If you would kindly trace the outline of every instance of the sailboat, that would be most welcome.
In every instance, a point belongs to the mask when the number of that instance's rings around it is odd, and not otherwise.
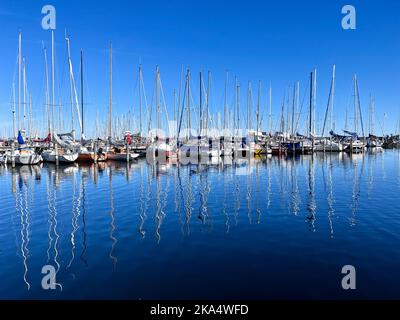
[[[5,158],[9,164],[15,163],[17,165],[35,165],[39,164],[42,160],[42,156],[41,156],[39,151],[26,146],[25,143],[21,143],[23,131],[19,131],[19,141],[20,147],[16,150],[14,152],[10,151],[5,154]]]
[[[370,100],[369,115],[369,135],[367,139],[367,147],[370,148],[382,148],[383,144],[383,139],[376,136],[374,132],[375,112],[375,101],[371,96]]]
[[[269,148],[264,146],[263,139],[263,134],[260,129],[261,125],[260,113],[261,97],[261,91],[262,85],[261,81],[259,81],[258,92],[258,100],[257,104],[256,121],[257,121],[256,130],[252,135],[254,136],[254,141],[250,141],[250,150],[252,150],[254,154],[254,155],[259,156],[268,153],[270,149]],[[251,89],[250,92],[250,96],[249,101],[251,101]],[[250,109],[250,113],[251,115],[251,111]]]
[[[124,145],[117,145],[116,143],[112,145],[112,146],[106,154],[107,160],[116,161],[124,161],[128,162],[135,159],[139,157],[139,154],[132,152],[129,147],[131,144],[131,134],[128,130],[124,135],[125,136],[124,141]]]
[[[148,108],[146,94],[143,77],[142,66],[143,65],[139,64],[138,75],[138,96],[139,118],[139,125],[138,132],[133,136],[134,140],[134,143],[131,149],[134,153],[138,153],[140,158],[146,155],[148,144],[147,140],[143,134],[143,102],[145,103],[146,111]]]
[[[6,152],[4,156],[2,156],[2,161],[6,161],[11,164],[22,165],[35,165],[41,162],[42,158],[39,151],[28,146],[25,141],[25,130],[19,130],[17,140],[19,147],[17,150],[12,149],[11,151]],[[22,35],[23,34],[19,33],[18,40],[18,127],[21,128],[20,118],[21,108],[21,78],[22,44]],[[25,63],[24,65],[24,102],[24,111],[26,102],[25,99],[26,86],[25,69]],[[24,127],[25,125],[25,114],[24,116]]]
[[[146,152],[147,158],[152,159],[157,159],[177,158],[178,154],[175,146],[171,142],[171,138],[162,138],[160,134],[159,130],[161,130],[161,121],[160,114],[161,110],[160,103],[160,94],[161,82],[159,68],[160,67],[156,66],[156,80],[155,84],[156,86],[155,91],[156,97],[155,101],[157,130],[156,131],[156,136],[153,143],[149,145]],[[165,107],[165,100],[164,105]],[[167,114],[167,112],[164,113]]]
[[[377,137],[371,134],[370,134],[367,140],[367,145],[365,145],[369,148],[382,148],[383,144],[382,140],[381,140]]]
[[[295,105],[296,89],[294,89],[293,98],[292,117],[291,126],[287,126],[291,131],[289,138],[281,143],[281,146],[285,151],[288,155],[303,154],[312,154],[314,151],[314,141],[315,137],[314,118],[315,101],[316,89],[316,70],[310,73],[310,93],[309,102],[308,125],[308,134],[307,136],[297,133],[294,122],[295,110]],[[299,92],[299,83],[297,86]],[[288,116],[289,114],[289,107],[288,109]],[[298,91],[296,96],[298,97]]]
[[[315,151],[318,152],[342,152],[343,150],[343,146],[341,142],[340,141],[336,141],[331,138],[324,138],[320,140],[315,144]]]
[[[322,137],[316,142],[315,147],[315,151],[320,152],[341,152],[344,148],[342,142],[334,132],[333,117],[334,100],[335,84],[335,75],[336,67],[334,64],[333,69],[332,77],[328,102],[325,114],[325,118],[322,133]],[[329,138],[324,137],[325,130],[327,122],[328,116],[329,114],[330,125],[331,129]]]
[[[118,161],[124,161],[128,162],[139,157],[139,154],[130,151],[129,147],[131,143],[131,133],[127,131],[124,136],[125,138],[125,146],[121,147],[116,145],[112,141],[112,44],[110,44],[110,49],[109,62],[110,66],[109,75],[109,130],[108,144],[109,143],[108,149],[106,154],[107,160]]]
[[[96,151],[93,145],[91,146],[81,146],[80,148],[79,155],[76,162],[85,163],[100,162],[104,162],[108,159],[107,155],[104,151],[103,148],[98,148]]]
[[[358,137],[358,116],[360,116],[361,126],[363,137],[364,135],[364,131],[362,115],[361,110],[361,106],[359,94],[357,77],[358,76],[354,75],[354,126],[355,132],[350,132],[344,129],[344,131],[348,136],[344,144],[344,151],[352,153],[359,153],[363,152],[366,148],[366,144]]]
[[[54,131],[52,138],[55,147],[43,151],[42,155],[44,162],[68,164],[74,163],[78,158],[77,146],[75,142],[74,116],[73,107],[73,95],[75,91],[70,50],[70,46],[69,39],[70,38],[66,37],[68,56],[70,83],[71,105],[71,109],[72,129],[71,133],[61,134],[56,134]],[[55,85],[54,72],[55,74],[54,53],[54,32],[52,29],[51,36],[52,56],[51,61],[52,83],[52,99],[51,103],[52,107],[52,110],[54,110],[55,102],[55,96],[54,91]],[[53,130],[54,128],[54,119],[52,119],[53,123]]]
[[[68,164],[73,163],[78,159],[78,155],[75,151],[68,149],[61,148],[57,151],[53,150],[45,150],[42,155],[43,157],[43,161],[53,163],[57,163]]]

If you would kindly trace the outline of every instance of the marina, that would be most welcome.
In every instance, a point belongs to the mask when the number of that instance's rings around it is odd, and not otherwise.
[[[108,123],[104,129],[105,135],[88,139],[85,134],[84,69],[83,50],[80,51],[80,96],[78,92],[71,57],[70,38],[65,35],[69,77],[71,131],[66,133],[57,132],[57,125],[55,120],[56,104],[55,90],[54,31],[51,30],[51,81],[49,86],[49,74],[47,62],[47,48],[43,46],[45,74],[45,104],[48,129],[42,132],[47,138],[31,135],[34,127],[30,108],[27,120],[26,105],[32,108],[27,99],[27,90],[25,60],[22,56],[22,33],[18,34],[17,80],[18,84],[17,93],[13,84],[13,102],[11,112],[14,138],[3,138],[0,149],[0,162],[16,165],[36,165],[42,161],[58,165],[78,162],[95,163],[109,160],[114,161],[130,162],[139,157],[146,157],[158,162],[177,158],[184,162],[193,162],[226,156],[236,158],[247,158],[266,154],[285,155],[312,154],[316,152],[330,153],[335,152],[362,153],[369,149],[400,148],[400,134],[385,135],[382,127],[382,136],[374,135],[375,107],[371,98],[368,113],[368,136],[364,123],[357,74],[353,78],[353,132],[348,129],[346,113],[346,128],[341,136],[335,132],[334,102],[335,98],[336,64],[333,68],[327,105],[321,132],[317,132],[317,69],[311,71],[308,85],[309,95],[303,94],[302,100],[300,82],[294,83],[292,96],[288,93],[282,105],[281,112],[274,127],[272,116],[272,88],[269,88],[268,124],[267,131],[261,112],[262,81],[258,82],[257,104],[254,109],[252,82],[248,82],[246,108],[241,107],[240,81],[234,76],[233,103],[229,107],[228,100],[229,73],[226,71],[223,113],[223,122],[215,122],[214,118],[221,119],[221,111],[215,115],[210,113],[209,98],[211,91],[212,76],[209,70],[206,83],[203,74],[199,72],[199,103],[193,101],[193,81],[191,71],[187,69],[184,82],[182,69],[180,86],[183,90],[181,101],[177,97],[174,89],[173,119],[169,118],[159,67],[156,66],[154,87],[151,106],[147,105],[141,64],[138,69],[139,119],[134,117],[124,118],[123,125],[115,125],[115,115],[113,111],[113,47],[109,45],[109,88]],[[147,114],[143,117],[143,101],[146,101]],[[129,127],[138,119],[140,127]],[[245,110],[245,119],[240,118]],[[76,139],[78,131],[81,139]],[[305,132],[299,133],[302,127]]]
[[[43,6],[38,2],[4,0],[0,7],[0,28],[3,32],[0,59],[0,300],[132,300],[140,303],[132,308],[150,316],[191,316],[195,308],[178,302],[198,301],[195,305],[207,316],[256,314],[254,306],[241,301],[266,300],[359,300],[400,299],[400,248],[396,245],[400,239],[400,123],[398,62],[398,2],[343,4],[336,1],[275,2],[256,1],[231,3],[205,0],[200,4],[124,1],[90,3],[58,0]],[[215,305],[204,301],[227,301]],[[377,16],[376,7],[386,8]]]

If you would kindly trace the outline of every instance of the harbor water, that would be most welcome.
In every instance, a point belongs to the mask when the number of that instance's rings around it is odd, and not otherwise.
[[[400,298],[400,192],[400,152],[387,150],[355,155],[332,153],[292,157],[270,157],[237,161],[222,158],[203,165],[155,164],[140,158],[129,164],[112,162],[89,165],[56,166],[47,164],[20,167],[0,166],[0,299],[290,299],[383,299]],[[355,266],[357,290],[343,290],[342,285],[342,268],[347,265]],[[52,266],[56,272],[56,289],[44,290],[42,284],[44,266]]]

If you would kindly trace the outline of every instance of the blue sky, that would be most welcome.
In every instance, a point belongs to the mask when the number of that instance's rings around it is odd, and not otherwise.
[[[41,7],[46,4],[53,4],[57,11],[56,50],[56,99],[63,105],[65,125],[69,129],[69,94],[64,34],[66,28],[70,36],[75,77],[79,75],[79,50],[84,49],[85,68],[86,118],[88,127],[93,128],[96,111],[100,120],[106,119],[108,100],[108,45],[112,40],[114,51],[114,114],[127,113],[137,101],[135,90],[138,64],[142,62],[147,95],[150,103],[154,79],[155,66],[159,65],[166,99],[171,115],[173,90],[178,89],[181,66],[191,68],[193,97],[198,102],[198,79],[200,71],[212,71],[213,83],[210,112],[222,111],[225,71],[229,70],[230,76],[237,75],[242,87],[242,107],[247,103],[245,90],[248,81],[252,81],[255,101],[258,79],[263,83],[263,109],[266,114],[267,88],[272,83],[274,122],[279,116],[282,100],[289,86],[300,80],[303,95],[307,87],[310,71],[318,68],[318,86],[317,103],[319,118],[322,119],[326,107],[333,63],[337,66],[335,110],[337,132],[344,128],[346,107],[352,118],[352,76],[357,72],[365,124],[367,120],[369,96],[374,95],[376,102],[376,132],[381,133],[381,125],[385,125],[385,133],[395,131],[400,114],[400,19],[400,3],[393,1],[256,1],[175,1],[19,1],[3,0],[0,4],[0,39],[2,44],[0,54],[0,135],[11,132],[11,94],[13,78],[16,73],[18,30],[23,33],[23,53],[27,62],[27,82],[32,96],[34,118],[39,126],[44,127],[44,75],[42,41],[50,43],[50,33],[41,29]],[[355,5],[357,12],[357,31],[341,29],[341,7],[346,4]],[[232,91],[228,100],[232,103]]]

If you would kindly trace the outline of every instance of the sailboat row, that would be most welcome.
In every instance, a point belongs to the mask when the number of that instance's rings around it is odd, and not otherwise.
[[[359,153],[368,148],[394,147],[400,145],[398,137],[377,137],[374,132],[375,101],[371,98],[369,110],[369,137],[365,136],[357,75],[353,78],[354,94],[354,126],[352,130],[348,128],[346,111],[346,127],[341,134],[336,133],[334,116],[335,96],[336,66],[333,67],[328,100],[321,135],[317,134],[316,126],[317,92],[317,69],[310,73],[309,100],[305,107],[307,118],[303,126],[305,133],[299,133],[301,126],[300,116],[304,106],[300,104],[300,82],[293,84],[293,93],[286,93],[282,105],[280,117],[276,117],[276,129],[273,133],[272,96],[272,87],[269,87],[268,133],[261,130],[264,115],[261,110],[262,82],[258,81],[258,91],[255,109],[253,105],[253,90],[251,81],[247,85],[247,106],[244,119],[241,103],[241,85],[235,76],[233,84],[233,103],[229,106],[228,99],[229,76],[226,72],[223,112],[223,120],[219,113],[214,117],[210,111],[212,80],[210,71],[206,79],[201,71],[199,75],[199,101],[194,103],[191,82],[193,78],[188,68],[184,78],[182,69],[179,94],[174,90],[173,125],[171,126],[164,94],[159,67],[156,67],[152,106],[148,107],[141,64],[138,71],[139,106],[139,129],[131,130],[131,124],[118,125],[113,114],[113,49],[111,43],[109,51],[109,88],[108,121],[105,138],[87,139],[85,135],[84,67],[83,50],[80,51],[80,98],[78,94],[71,55],[71,45],[69,36],[65,36],[66,41],[69,85],[71,131],[66,133],[57,133],[55,116],[57,107],[55,92],[56,85],[55,72],[54,31],[51,31],[51,63],[48,69],[47,47],[43,46],[45,85],[45,101],[48,136],[44,139],[35,139],[31,137],[31,126],[27,137],[26,111],[32,112],[26,77],[26,61],[22,54],[22,34],[18,34],[18,87],[12,110],[14,138],[3,153],[0,149],[0,163],[9,163],[15,165],[37,164],[41,161],[62,164],[78,162],[131,161],[141,156],[156,159],[160,157],[177,159],[230,157],[237,158],[272,154],[277,155],[310,154],[317,152],[342,152]],[[76,138],[76,127],[80,128],[80,140]],[[245,131],[240,128],[245,122]],[[160,128],[167,128],[166,133]]]

